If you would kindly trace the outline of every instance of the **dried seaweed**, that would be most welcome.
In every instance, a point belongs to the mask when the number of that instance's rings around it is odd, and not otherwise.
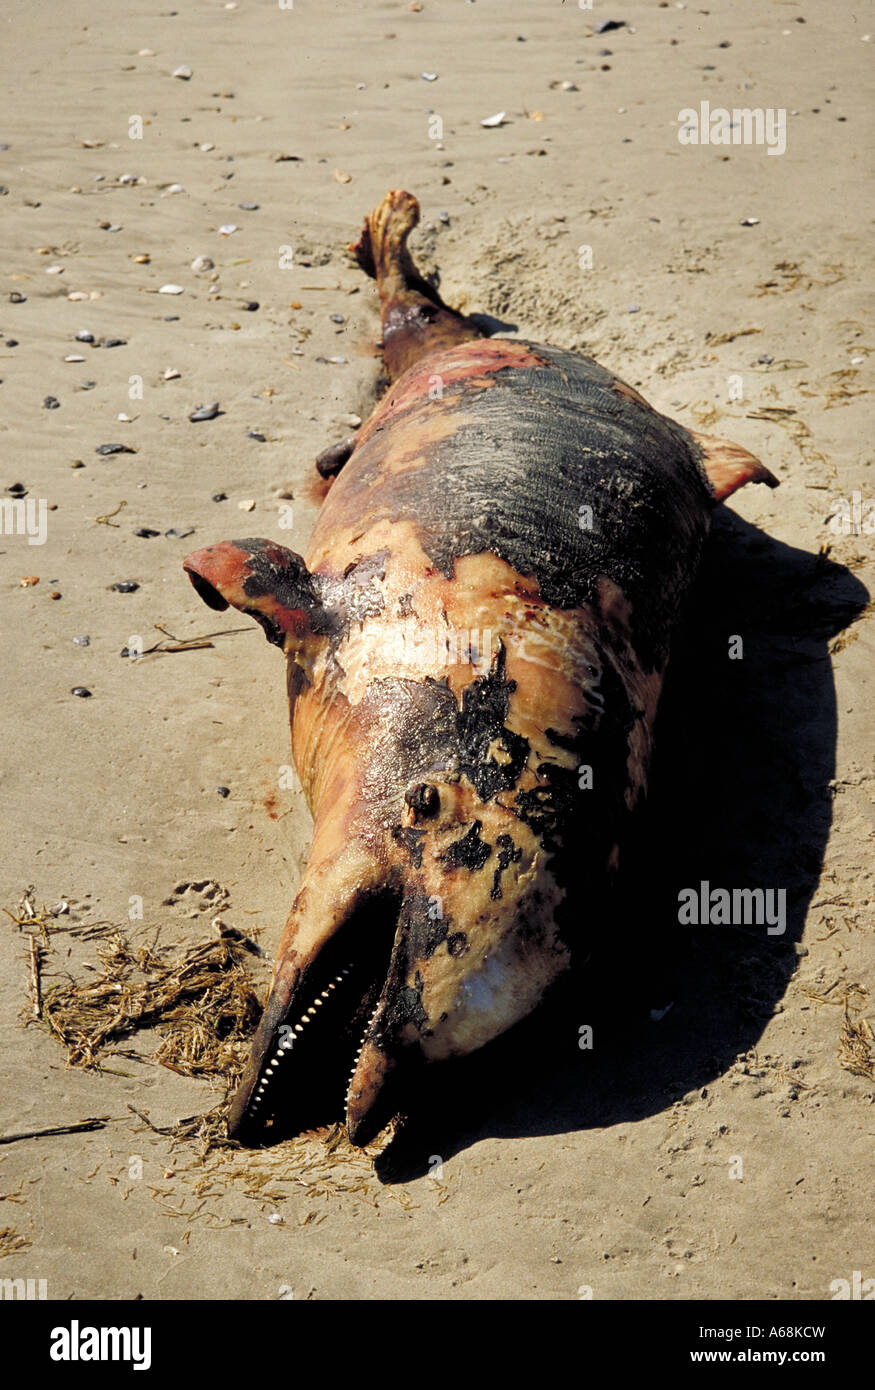
[[[118,928],[98,943],[96,952],[101,968],[97,978],[77,979],[45,991],[41,1019],[67,1049],[69,1066],[94,1066],[108,1044],[146,1028],[156,1027],[162,1037],[152,1059],[182,1075],[235,1077],[239,1072],[260,1010],[257,996],[243,962],[246,954],[242,945],[223,935],[186,947],[135,947]]]
[[[0,1258],[22,1252],[30,1247],[32,1243],[29,1237],[22,1235],[13,1228],[8,1226],[0,1228]]]
[[[99,1067],[110,1045],[148,1028],[156,1028],[161,1038],[151,1059],[183,1076],[221,1077],[232,1083],[240,1073],[261,1006],[246,964],[252,947],[247,938],[215,920],[216,935],[191,945],[158,946],[156,934],[150,945],[135,945],[121,927],[105,922],[60,926],[50,909],[37,906],[33,887],[27,888],[15,912],[4,909],[15,925],[29,935],[30,1015],[43,1023],[67,1050],[68,1066]],[[64,982],[44,983],[43,972],[52,959],[52,935],[61,931],[74,932],[84,940],[95,939],[98,968],[86,966],[87,975]]]
[[[873,1043],[875,1039],[871,1026],[865,1018],[853,1019],[846,1007],[844,1013],[838,1053],[839,1064],[845,1069],[870,1081],[875,1081],[875,1056],[873,1056]]]

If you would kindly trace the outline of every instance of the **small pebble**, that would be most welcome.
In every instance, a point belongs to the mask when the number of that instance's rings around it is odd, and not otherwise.
[[[77,646],[84,647],[90,646],[90,636],[83,635],[81,636],[77,636],[72,639]]]
[[[60,402],[53,396],[47,396],[44,400],[43,404],[45,409],[55,409],[60,408]]]
[[[438,220],[445,225],[448,225],[450,221],[450,214],[446,211],[441,211],[438,215]]]
[[[129,423],[133,423],[133,418],[123,412],[119,412],[116,417],[118,422]]]
[[[248,437],[259,442],[267,442],[265,437],[261,432],[251,430],[247,431],[247,437]]]
[[[213,494],[211,500],[216,503],[227,500],[227,494],[223,492],[218,492]]]
[[[250,512],[254,510],[256,505],[255,500],[249,499],[238,502],[238,508],[243,511]]]
[[[504,124],[506,120],[506,112],[503,111],[480,121],[481,126],[489,128],[498,127]]]
[[[92,693],[88,688],[82,686],[72,687],[71,694],[78,697],[85,698],[91,697]]]
[[[760,220],[759,218],[747,217],[749,218],[742,219],[740,225],[745,226],[754,226],[759,224]]]
[[[191,68],[186,64],[181,64],[175,69],[173,71],[171,75],[175,78],[183,80],[190,80],[193,74]]]
[[[145,527],[135,529],[134,535],[141,538],[153,538],[159,536],[160,532],[154,529]]]
[[[208,256],[200,255],[193,260],[191,264],[192,271],[197,272],[201,272],[210,270],[214,268],[214,262]]]
[[[599,23],[595,28],[595,33],[601,33],[625,27],[626,21],[606,20]]]
[[[162,294],[177,295],[184,293],[184,287],[171,283],[161,286],[158,292]]]
[[[223,798],[227,798],[230,794],[230,789],[225,786],[219,786],[215,789],[218,795]]]
[[[258,210],[260,205],[253,202],[240,202],[238,205],[241,210],[250,211]]]
[[[23,484],[18,482],[9,486],[6,490],[11,496],[22,497],[27,495],[27,490]]]
[[[17,291],[11,291],[8,297],[9,302],[15,304],[27,302],[24,295]]]
[[[169,368],[164,371],[163,376],[163,380],[171,380],[180,378],[181,374],[176,368]]]
[[[75,336],[76,340],[83,343],[92,344],[95,342],[95,338],[93,334],[86,330],[80,330]]]
[[[95,451],[98,455],[107,456],[122,453],[136,453],[135,449],[128,445],[122,444],[108,443],[96,447]]]
[[[81,363],[86,359],[80,354],[69,354],[64,357],[64,361],[68,363]]]
[[[19,342],[13,338],[6,339],[5,346],[9,348],[13,348],[18,346]]]
[[[430,82],[437,80],[438,76],[437,73],[423,72],[420,75],[423,80]]]
[[[247,301],[241,306],[245,311],[254,312],[258,310],[260,306],[259,301]]]
[[[98,347],[108,349],[127,345],[127,340],[115,337],[109,337],[99,340]]]
[[[109,586],[112,591],[116,591],[120,593],[131,593],[137,591],[140,586],[138,582],[132,581],[120,581]]]
[[[151,257],[147,254],[140,254],[133,257],[134,264],[151,264]]]
[[[344,316],[340,314],[336,313],[331,313],[329,317],[331,321],[337,324],[341,324],[345,322]]]
[[[183,539],[194,534],[194,528],[190,527],[186,529],[172,528],[164,533],[167,538],[178,539]]]
[[[206,421],[215,418],[220,412],[219,402],[215,401],[205,405],[197,406],[193,412],[188,417],[191,422]]]
[[[238,230],[237,226],[234,224],[224,224],[218,228],[218,234],[222,236],[230,236]]]

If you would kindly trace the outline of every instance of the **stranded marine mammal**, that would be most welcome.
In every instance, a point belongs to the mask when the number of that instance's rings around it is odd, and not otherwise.
[[[741,448],[694,434],[661,415],[609,371],[577,353],[518,340],[484,339],[474,323],[449,309],[416,271],[405,245],[420,212],[412,195],[394,190],[367,220],[355,253],[376,281],[382,303],[383,351],[392,385],[358,435],[320,456],[320,472],[334,477],[304,560],[271,540],[253,539],[209,545],[184,564],[200,596],[215,609],[231,604],[254,617],[286,656],[295,763],[315,822],[309,862],[282,937],[268,1001],[230,1114],[231,1132],[249,1142],[338,1118],[344,1106],[351,1139],[365,1143],[400,1104],[414,1064],[471,1053],[528,1015],[601,929],[604,894],[621,861],[624,827],[646,789],[654,721],[674,627],[694,577],[714,504],[748,481],[777,482],[763,465]]]

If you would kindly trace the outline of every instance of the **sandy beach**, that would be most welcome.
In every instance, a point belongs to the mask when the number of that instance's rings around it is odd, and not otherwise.
[[[0,927],[0,1137],[102,1118],[99,1128],[0,1144],[0,1278],[46,1280],[49,1299],[832,1299],[855,1270],[875,1277],[870,1231],[873,1073],[872,845],[875,478],[872,470],[871,45],[861,7],[794,0],[713,0],[708,8],[631,0],[583,9],[573,0],[178,1],[175,11],[150,0],[7,0],[1,18],[0,212],[5,227],[0,316],[0,498],[31,504],[1,512],[2,705]],[[411,247],[450,305],[499,320],[505,332],[594,356],[681,424],[732,439],[763,459],[782,486],[745,489],[719,510],[690,620],[679,639],[653,784],[653,877],[640,884],[626,962],[554,1015],[434,1086],[393,1151],[362,1153],[325,1131],[266,1154],[212,1149],[159,1132],[222,1101],[222,1079],[184,1076],[154,1061],[156,1030],[144,1031],[80,1067],[34,1014],[30,936],[41,950],[41,991],[100,975],[98,924],[113,924],[134,942],[189,946],[215,936],[215,918],[258,942],[251,980],[260,994],[309,850],[311,821],[290,764],[283,661],[247,618],[202,607],[180,567],[190,550],[239,536],[267,536],[303,552],[320,506],[313,459],[372,411],[379,375],[377,295],[346,249],[388,188],[409,188],[423,208]],[[779,886],[787,894],[785,931],[678,927],[677,886],[704,882]],[[779,113],[759,143],[703,141],[702,106]],[[30,885],[34,907],[59,908],[46,938],[18,907]],[[601,1046],[581,1051],[578,1026],[594,1020]],[[726,662],[731,635],[744,636],[744,661]],[[656,983],[643,1004],[634,959]]]

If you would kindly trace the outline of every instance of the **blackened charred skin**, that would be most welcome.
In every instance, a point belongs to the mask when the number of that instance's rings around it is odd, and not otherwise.
[[[382,550],[350,563],[341,576],[318,573],[313,576],[313,584],[317,586],[323,602],[335,616],[330,634],[330,649],[335,652],[353,626],[382,613],[385,606],[385,598],[380,585],[385,577],[388,551]]]
[[[397,826],[392,829],[392,838],[398,843],[403,845],[409,855],[411,864],[415,868],[422,867],[423,849],[423,841],[426,831],[409,827]]]
[[[248,572],[242,583],[243,594],[254,601],[266,597],[274,599],[281,608],[291,611],[303,610],[307,615],[311,630],[317,634],[332,634],[337,626],[337,618],[324,605],[319,583],[309,572],[300,556],[261,538],[247,538],[233,543],[237,550],[247,555],[246,567]],[[254,607],[243,610],[262,626],[270,642],[283,647],[286,635],[282,629],[269,615]]]
[[[412,440],[420,433],[431,442],[413,467],[386,470],[383,430],[376,429],[358,445],[354,461],[334,485],[321,525],[372,524],[382,520],[414,522],[422,548],[439,571],[451,578],[458,558],[489,551],[538,584],[542,600],[559,608],[584,607],[594,602],[601,579],[608,577],[630,604],[632,643],[646,673],[663,666],[681,601],[697,568],[712,509],[712,492],[691,436],[679,425],[618,390],[615,376],[589,359],[560,349],[516,342],[516,353],[528,347],[539,355],[536,366],[513,361],[485,376],[452,374],[454,358],[448,355],[441,400],[400,393],[399,405],[384,425]],[[458,416],[458,428],[437,439],[429,435],[435,412]],[[442,359],[436,354],[432,371],[441,377]]]
[[[347,629],[355,623],[362,624],[366,619],[381,614],[385,605],[384,595],[379,585],[385,578],[386,564],[389,554],[388,550],[382,550],[352,563],[345,569],[334,604],[342,614],[344,623]]]
[[[537,775],[542,779],[538,786],[517,792],[514,804],[515,813],[521,821],[528,825],[541,841],[545,848],[555,853],[565,848],[567,838],[573,826],[581,821],[581,796],[575,771],[550,764],[540,764]]]
[[[604,713],[597,719],[580,719],[568,750],[574,754],[577,767],[570,768],[543,762],[536,768],[540,785],[517,791],[510,809],[537,835],[548,854],[549,871],[565,889],[565,897],[556,910],[555,918],[560,937],[576,959],[588,953],[592,926],[599,921],[610,899],[611,887],[607,866],[614,847],[626,838],[629,737],[641,713],[633,705],[620,675],[606,659],[601,672],[601,692],[604,698]],[[592,786],[581,787],[579,770],[582,765],[592,769]]]
[[[465,868],[472,872],[476,872],[483,867],[492,855],[493,846],[479,837],[483,822],[475,820],[462,838],[450,844],[438,858],[449,868]]]
[[[490,673],[474,680],[463,690],[459,707],[447,680],[428,677],[423,681],[389,678],[372,682],[358,708],[362,738],[366,738],[372,749],[363,795],[373,808],[375,819],[382,819],[387,811],[397,817],[397,804],[417,781],[438,772],[455,777],[465,775],[484,802],[516,787],[529,756],[529,741],[504,726],[515,683],[505,677],[505,649],[500,642]],[[500,763],[492,756],[498,747],[503,751]]]
[[[401,922],[402,932],[407,931],[406,946],[408,958],[411,962],[423,959],[429,959],[447,937],[449,928],[447,919],[436,914],[434,907],[434,900],[423,894],[411,894],[406,898]]]
[[[579,736],[577,732],[570,734],[565,734],[551,728],[546,728],[545,733],[547,738],[552,745],[568,752],[575,752],[579,751],[578,746]]]
[[[437,788],[424,782],[408,790],[405,794],[405,802],[412,812],[419,818],[430,818],[437,814],[440,808],[440,797]]]
[[[515,786],[528,759],[529,741],[505,727],[511,695],[517,684],[505,678],[505,647],[501,642],[490,673],[473,681],[462,693],[461,710],[458,721],[458,743],[461,768],[484,801]],[[489,755],[498,741],[505,755],[500,763]]]
[[[367,741],[372,751],[368,761],[363,789],[364,802],[370,805],[374,824],[381,827],[388,813],[395,820],[405,792],[413,782],[424,779],[426,774],[450,768],[457,744],[456,727],[459,709],[447,681],[428,678],[422,682],[407,679],[388,678],[372,681],[358,708],[358,720],[362,739]]]
[[[512,836],[505,834],[500,834],[496,840],[496,848],[498,856],[498,863],[493,875],[493,883],[490,895],[493,900],[499,899],[503,896],[500,882],[502,873],[512,864],[520,861],[522,857],[522,848],[515,846]]]
[[[385,1014],[385,1024],[389,1035],[398,1033],[406,1024],[411,1023],[421,1031],[427,1027],[429,1020],[421,999],[421,991],[414,987],[404,986],[393,994]]]

